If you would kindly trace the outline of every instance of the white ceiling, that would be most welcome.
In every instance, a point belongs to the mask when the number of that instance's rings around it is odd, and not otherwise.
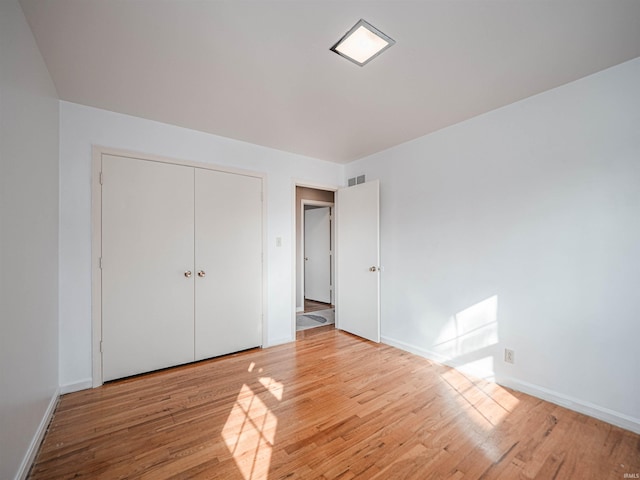
[[[620,63],[640,56],[640,0],[552,0],[298,1],[84,0],[21,0],[21,4],[62,100],[142,117],[330,161],[346,163]],[[328,50],[361,17],[395,39],[397,44],[362,68]]]

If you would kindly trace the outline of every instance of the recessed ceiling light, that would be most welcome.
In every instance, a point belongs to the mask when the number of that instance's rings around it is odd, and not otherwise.
[[[331,50],[358,65],[363,66],[384,51],[396,43],[394,40],[361,18],[331,49]]]

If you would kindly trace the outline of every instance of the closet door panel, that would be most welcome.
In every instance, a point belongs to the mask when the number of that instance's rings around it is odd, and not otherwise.
[[[102,219],[102,299],[103,377],[104,381],[194,361],[194,288],[195,272],[187,278],[184,271],[194,271],[194,168],[113,156],[103,156]]]
[[[195,345],[196,359],[208,358],[262,345],[262,182],[260,178],[201,169],[195,169],[195,212],[196,284]]]

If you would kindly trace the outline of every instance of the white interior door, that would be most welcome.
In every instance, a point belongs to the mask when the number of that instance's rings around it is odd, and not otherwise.
[[[184,275],[194,270],[194,168],[106,155],[102,159],[103,184],[102,189],[102,340],[103,380],[109,380],[189,362],[194,360],[193,338],[194,332],[193,274]]]
[[[195,232],[196,272],[195,356],[197,360],[234,352],[262,345],[262,182],[260,178],[202,169],[195,169],[195,207],[196,228]]]
[[[304,272],[304,298],[326,303],[331,303],[331,244],[330,207],[310,208],[304,211],[304,253],[305,257]]]
[[[380,341],[379,287],[380,283],[379,224],[379,184],[377,180],[342,189],[337,191],[336,212],[336,312],[338,328],[376,342]]]

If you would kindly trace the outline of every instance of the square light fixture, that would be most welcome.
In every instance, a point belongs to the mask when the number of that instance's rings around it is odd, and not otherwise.
[[[387,49],[396,43],[394,40],[361,18],[330,50],[360,66],[363,66]]]

